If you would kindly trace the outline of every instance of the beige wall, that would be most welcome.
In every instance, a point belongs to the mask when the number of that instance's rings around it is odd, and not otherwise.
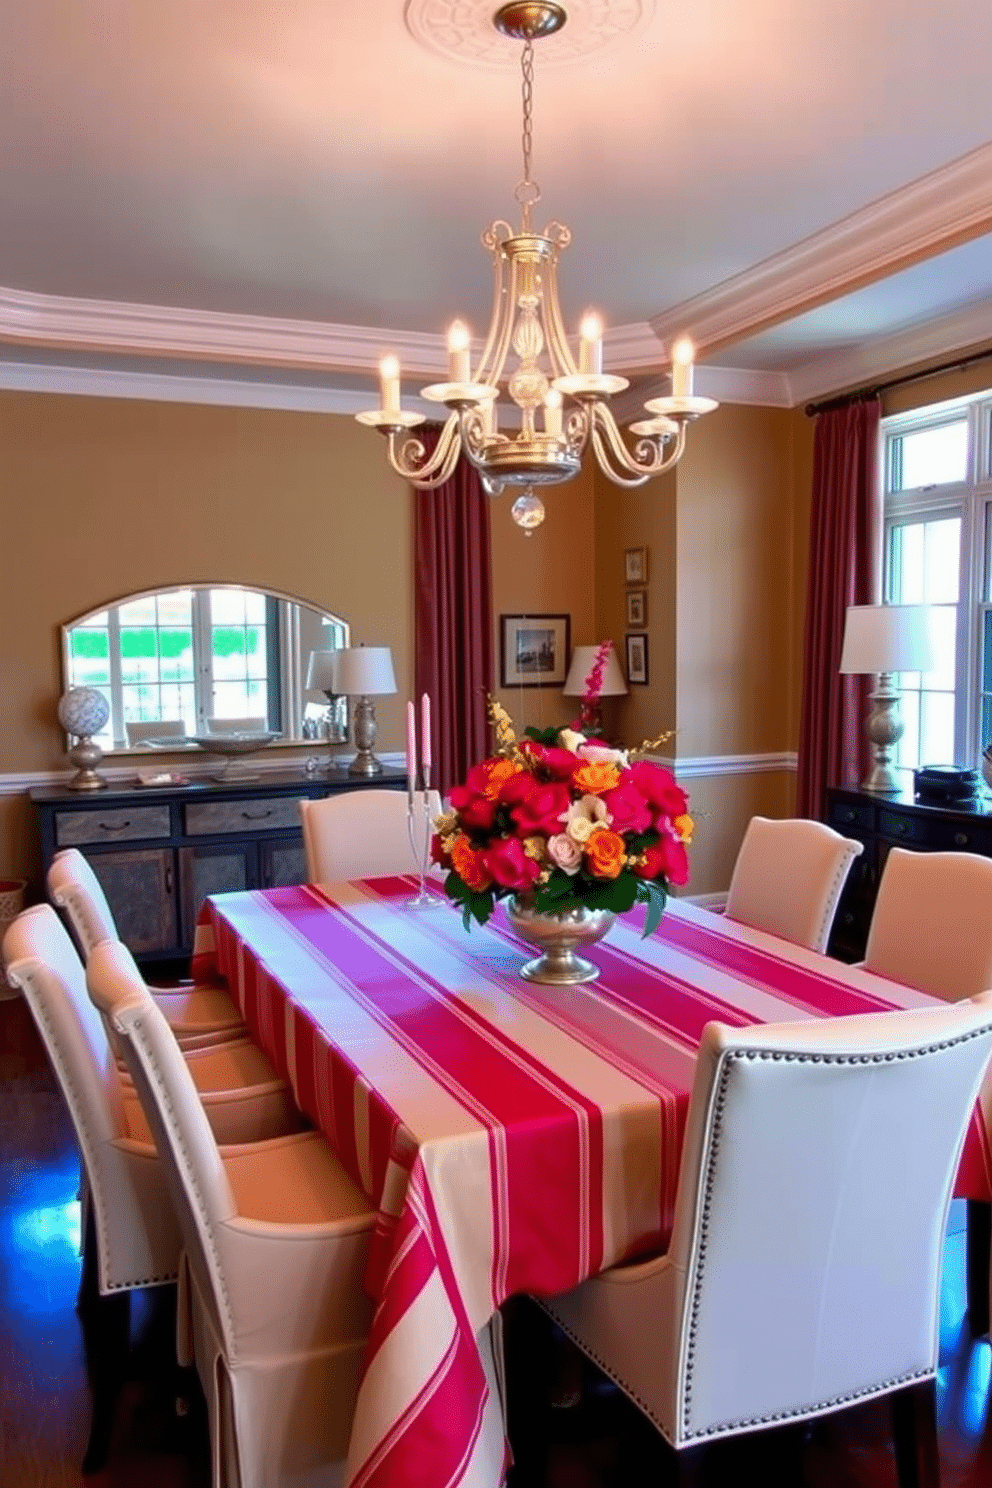
[[[335,611],[351,623],[354,640],[392,646],[400,693],[377,704],[382,750],[402,748],[402,704],[412,685],[412,498],[387,469],[380,441],[346,417],[49,395],[0,393],[3,507],[0,600],[0,774],[64,769],[64,742],[53,712],[61,689],[59,624],[102,602],[145,587],[185,581],[228,580],[273,587]],[[675,726],[679,733],[665,751],[686,756],[773,752],[795,748],[797,567],[806,541],[794,495],[796,414],[730,406],[691,428],[688,453],[675,472],[630,492],[605,481],[590,461],[576,481],[542,492],[548,518],[531,538],[510,521],[511,493],[491,502],[495,628],[503,613],[568,613],[575,645],[613,637],[623,662],[626,621],[623,557],[626,547],[646,547],[650,681],[606,713],[609,729],[632,743]],[[778,815],[791,808],[791,774],[765,772],[692,781],[693,805],[700,820],[691,888],[702,893],[724,889],[745,823],[755,809]],[[0,798],[0,876],[38,872],[34,821],[24,796]],[[560,724],[576,710],[556,689],[512,689],[499,694],[521,726]]]

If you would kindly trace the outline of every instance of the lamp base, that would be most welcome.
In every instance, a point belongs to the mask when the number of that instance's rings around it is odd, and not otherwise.
[[[892,673],[880,673],[878,688],[869,695],[872,707],[867,720],[867,733],[872,750],[871,767],[860,789],[877,793],[898,793],[903,783],[893,763],[895,748],[904,731],[904,723],[899,710],[900,698],[892,683]]]
[[[108,781],[93,768],[103,759],[103,749],[88,735],[80,738],[73,748],[68,751],[69,757],[78,768],[76,773],[68,783],[69,789],[76,791],[89,791],[107,788]]]
[[[367,777],[381,774],[384,766],[374,755],[374,746],[377,740],[377,724],[372,699],[368,696],[361,696],[355,705],[353,727],[354,741],[358,752],[348,768],[349,775]]]

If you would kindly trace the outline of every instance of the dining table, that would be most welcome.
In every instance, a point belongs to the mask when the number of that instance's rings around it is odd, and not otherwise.
[[[415,904],[419,880],[403,876],[216,895],[204,902],[198,921],[192,971],[196,980],[225,982],[252,1034],[378,1212],[365,1283],[376,1305],[352,1431],[346,1475],[352,1488],[498,1488],[509,1464],[498,1331],[500,1305],[514,1294],[558,1295],[605,1268],[665,1249],[671,1229],[687,1110],[702,1029],[712,1020],[736,1026],[925,1007],[935,999],[742,924],[683,899],[670,898],[659,927],[645,938],[641,911],[622,916],[588,954],[601,970],[597,981],[569,986],[533,984],[519,975],[528,953],[499,909],[487,925],[464,928],[460,912],[435,881]],[[968,1126],[954,1193],[972,1199],[992,1199],[988,1092],[984,1092]]]

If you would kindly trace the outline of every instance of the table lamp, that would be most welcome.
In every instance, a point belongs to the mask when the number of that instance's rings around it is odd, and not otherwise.
[[[603,667],[601,682],[595,699],[583,705],[579,722],[584,731],[599,733],[601,729],[601,712],[599,699],[603,697],[625,695],[628,690],[611,642]],[[582,645],[574,648],[568,674],[563,689],[564,696],[583,696],[587,689],[588,680],[601,649],[600,645]]]
[[[397,692],[390,647],[343,647],[335,653],[334,679],[337,692],[357,699],[353,715],[354,741],[358,752],[347,770],[350,775],[371,776],[382,772],[382,764],[373,754],[378,732],[372,696],[390,694]]]
[[[922,605],[886,605],[851,605],[847,609],[842,652],[839,670],[841,674],[878,674],[878,685],[870,695],[871,706],[866,725],[872,756],[869,774],[860,787],[864,790],[883,793],[900,791],[902,783],[893,764],[894,750],[904,731],[904,722],[899,709],[900,696],[894,681],[895,672],[926,672],[935,665],[936,659],[932,634],[930,607]]]

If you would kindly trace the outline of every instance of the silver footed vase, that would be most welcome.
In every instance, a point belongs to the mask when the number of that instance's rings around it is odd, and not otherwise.
[[[509,923],[518,936],[541,950],[542,954],[521,966],[521,975],[529,981],[561,986],[591,982],[600,976],[600,968],[576,953],[577,948],[593,944],[607,933],[616,917],[613,911],[576,908],[559,914],[537,911],[525,896],[512,896],[506,900],[506,910]]]

